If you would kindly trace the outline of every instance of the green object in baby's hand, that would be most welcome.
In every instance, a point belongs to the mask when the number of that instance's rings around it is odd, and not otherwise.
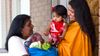
[[[50,43],[46,42],[45,41],[42,45],[42,49],[47,50],[51,47]]]

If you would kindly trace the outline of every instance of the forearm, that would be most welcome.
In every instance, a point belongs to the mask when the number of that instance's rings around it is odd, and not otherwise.
[[[45,31],[44,34],[45,35],[47,36],[49,34],[50,28],[50,24]]]
[[[26,55],[22,55],[25,56],[30,56],[28,54],[24,54]]]

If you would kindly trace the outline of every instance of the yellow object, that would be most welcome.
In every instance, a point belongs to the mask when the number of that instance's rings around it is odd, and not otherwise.
[[[58,52],[59,56],[92,56],[92,53],[90,40],[86,33],[85,33],[81,30],[80,25],[76,22],[74,22],[71,24],[70,25],[63,40],[62,40],[60,44],[59,42],[58,48]]]

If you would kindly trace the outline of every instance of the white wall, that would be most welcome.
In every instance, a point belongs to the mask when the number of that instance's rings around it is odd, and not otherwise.
[[[1,20],[1,33],[0,34],[1,34],[0,38],[1,36],[0,40],[1,44],[0,43],[0,48],[3,48],[4,46],[4,42],[3,44],[4,40],[5,36],[6,38],[6,22],[5,24],[6,20],[6,15],[5,17],[6,13],[5,15],[6,10],[5,6],[6,8],[5,3],[6,5],[5,0],[0,0],[1,1],[0,5],[1,4],[0,8],[1,6],[1,16],[0,16],[1,18],[0,22]]]
[[[21,14],[25,14],[30,15],[30,0],[12,0],[12,20],[16,15]]]
[[[0,1],[0,43],[1,45],[2,43],[2,28],[1,25],[2,27],[1,18],[1,0]],[[1,48],[3,47],[0,45],[0,49]]]
[[[68,5],[68,2],[71,0],[59,0],[59,4],[64,5],[67,9]]]
[[[21,14],[25,14],[30,15],[30,0],[21,0],[21,8],[20,6],[21,10]]]
[[[12,20],[16,15],[20,14],[20,1],[22,0],[12,0]]]
[[[66,7],[67,7],[66,3],[67,5],[67,0],[59,0],[60,4],[65,6]]]

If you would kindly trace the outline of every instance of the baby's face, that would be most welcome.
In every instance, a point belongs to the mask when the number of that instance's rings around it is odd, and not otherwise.
[[[43,40],[42,36],[40,34],[36,33],[34,33],[31,40],[33,42],[37,42],[38,41],[42,42]]]
[[[36,42],[37,40],[37,38],[36,37],[32,37],[31,42]]]
[[[54,21],[59,22],[63,20],[64,19],[60,16],[56,14],[58,13],[54,12],[53,13],[53,20],[56,20]]]

